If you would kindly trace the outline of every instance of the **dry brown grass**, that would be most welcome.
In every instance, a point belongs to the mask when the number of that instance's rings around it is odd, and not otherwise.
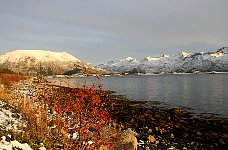
[[[28,77],[20,75],[14,74],[6,74],[0,73],[0,99],[6,101],[7,103],[14,104],[15,100],[13,103],[12,99],[13,101],[12,93],[10,92],[12,92],[8,87],[12,86],[15,83],[19,82],[20,80],[24,80],[28,79]]]
[[[62,99],[57,100],[58,97],[63,96],[63,99],[67,97],[69,102],[69,100],[75,93],[61,91],[61,92],[54,90],[45,86],[45,89],[41,89],[37,94],[30,99],[25,96],[14,98],[12,93],[12,98],[10,93],[7,94],[6,90],[2,89],[2,94],[7,100],[7,102],[16,107],[23,115],[28,122],[27,128],[23,129],[24,131],[20,138],[22,139],[35,149],[38,148],[39,143],[44,143],[47,149],[58,149],[59,146],[63,149],[75,149],[75,147],[79,145],[78,149],[83,149],[86,147],[82,144],[84,140],[80,139],[79,143],[75,143],[78,141],[68,138],[68,133],[64,129],[66,121],[61,121],[65,114],[60,112],[54,116],[48,113],[48,108],[50,111],[50,106],[44,101],[53,94],[53,101],[50,105],[54,104],[57,106],[61,106],[63,112],[64,112],[64,107],[61,103]],[[101,145],[110,138],[111,134],[110,130],[108,126],[109,123],[107,121],[107,128],[103,126],[103,129],[100,133],[99,138],[95,138],[99,144],[94,147],[88,149],[98,149],[100,144]],[[79,133],[83,129],[83,125],[81,129],[75,129]],[[57,121],[57,126],[53,128],[55,125]],[[85,137],[90,135],[82,135]],[[70,94],[72,96],[66,96]],[[91,117],[88,114],[87,117]],[[91,92],[91,90],[86,91]],[[95,117],[90,119],[95,119]],[[110,150],[113,149],[109,147]],[[49,119],[53,117],[53,119]],[[80,91],[83,92],[83,90]],[[115,141],[110,141],[113,142]]]
[[[14,74],[0,74],[0,84],[7,85],[5,86],[13,85],[11,84],[21,81],[19,80],[24,80],[28,78],[28,77],[20,75]]]
[[[1,99],[5,100],[10,98],[10,94],[6,93],[5,89],[1,84],[0,87],[0,99]]]
[[[25,131],[21,135],[17,135],[20,140],[28,143],[33,149],[38,149],[40,143],[44,143],[47,149],[58,149],[59,145],[63,149],[75,149],[75,145],[72,141],[72,139],[69,139],[68,136],[61,126],[56,128],[52,128],[53,124],[50,120],[50,115],[44,102],[44,100],[40,99],[41,94],[46,98],[51,96],[50,94],[54,92],[49,88],[42,89],[38,94],[31,99],[25,98],[27,97],[15,98],[13,96],[12,91],[7,91],[7,89],[0,85],[0,99],[4,100],[10,104],[15,106],[23,115],[28,122],[27,128],[22,129]],[[121,150],[125,149],[134,150],[137,148],[137,141],[135,137],[134,132],[122,132],[112,127],[112,131],[108,126],[103,128],[99,134],[100,134],[101,139],[107,140],[110,137],[116,137],[116,141],[112,141],[115,147],[110,147],[106,145],[102,145],[102,142],[99,147],[88,148],[86,149],[93,150],[95,149],[100,150]],[[22,79],[23,81],[26,77],[15,75],[0,75],[1,83],[5,85],[11,85]],[[58,95],[54,94],[54,96],[61,96],[64,92],[57,91]],[[70,93],[66,93],[67,95],[64,95],[65,97]],[[38,106],[37,103],[38,101],[40,101]]]

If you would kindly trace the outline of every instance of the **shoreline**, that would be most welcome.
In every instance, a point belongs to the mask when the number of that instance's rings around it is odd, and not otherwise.
[[[171,108],[163,107],[161,108],[159,104],[151,107],[152,108],[146,108],[142,106],[144,102],[136,101],[131,101],[127,99],[117,95],[112,94],[116,92],[107,91],[111,98],[114,103],[114,110],[110,112],[113,117],[123,130],[130,128],[138,134],[137,138],[139,146],[139,148],[143,148],[148,147],[151,149],[167,149],[171,147],[175,147],[177,149],[204,149],[206,150],[211,149],[215,149],[228,148],[228,118],[218,116],[213,117],[213,113],[211,117],[207,116],[201,118],[190,110],[179,108]],[[153,141],[149,142],[148,137],[154,137]]]
[[[228,148],[228,118],[217,116],[212,114],[208,116],[201,117],[197,115],[189,110],[184,109],[180,108],[175,108],[159,107],[159,104],[151,107],[152,108],[146,108],[141,105],[145,102],[135,101],[131,101],[127,99],[117,95],[113,95],[114,92],[110,92],[111,95],[111,99],[114,103],[114,109],[111,113],[118,124],[125,130],[129,128],[133,129],[138,134],[137,139],[139,144],[139,148],[143,148],[148,147],[151,149],[167,149],[173,147],[180,149],[221,149]],[[153,140],[149,142],[149,137],[152,138],[153,136]]]
[[[134,105],[139,102],[115,100],[116,104],[114,108],[117,109],[113,112],[113,116],[117,119],[119,124],[126,128],[131,128],[139,134],[137,138],[139,142],[145,143],[140,146],[144,147],[148,146],[151,149],[167,149],[170,147],[174,147],[177,149],[206,149],[204,150],[213,149],[228,149],[228,118],[210,118],[206,119],[194,117],[193,118],[194,114],[189,111],[177,108],[159,108],[159,106],[155,106],[152,108],[146,108]],[[153,143],[148,143],[148,137],[151,137]]]
[[[143,74],[145,73],[131,74],[101,74],[103,75],[92,74],[90,75],[86,74],[76,75],[78,74],[72,75],[61,75],[47,76],[47,78],[79,78],[96,77],[110,77],[123,76],[121,77],[126,76],[126,77],[129,76],[152,76],[169,75],[196,75],[213,74],[228,74],[228,72],[222,72],[213,71],[209,72],[201,72],[185,73],[176,73],[178,72],[170,73],[161,72],[159,73],[149,73]]]
[[[228,88],[226,82],[227,74],[221,75],[223,74],[212,75],[208,74],[209,75],[178,75],[146,76],[134,76],[112,77],[105,77],[100,79],[100,81],[97,77],[77,78],[46,78],[54,84],[69,87],[75,87],[82,88],[85,86],[89,86],[95,83],[104,83],[104,90],[109,90],[115,92],[114,96],[115,95],[120,95],[133,101],[148,101],[147,106],[150,106],[150,102],[156,101],[160,102],[168,107],[187,108],[191,109],[196,115],[202,116],[210,114],[222,117],[228,117],[228,112],[226,106],[227,102],[226,99],[228,95],[225,91]]]
[[[114,96],[115,98],[111,97],[111,99],[114,103],[114,110],[110,112],[113,118],[120,127],[124,130],[130,128],[135,131],[138,135],[136,135],[139,146],[138,148],[145,149],[145,147],[149,147],[151,149],[167,149],[171,148],[182,149],[217,149],[228,148],[227,144],[228,142],[228,118],[217,118],[206,120],[207,119],[194,118],[192,113],[182,109],[172,108],[159,108],[159,106],[154,106],[151,108],[145,108],[139,105],[141,102],[131,101]],[[65,88],[70,88],[54,85],[37,83],[35,86],[41,88],[47,88],[47,86],[53,86]],[[112,91],[107,91],[107,94],[112,95]]]

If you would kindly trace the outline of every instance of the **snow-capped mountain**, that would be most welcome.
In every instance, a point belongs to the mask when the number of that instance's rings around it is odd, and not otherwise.
[[[140,63],[136,58],[128,57],[123,59],[122,59],[119,61],[115,62],[111,61],[105,64],[102,64],[98,66],[98,67],[111,72],[113,73],[126,72],[130,71],[136,66],[140,64]]]
[[[147,57],[140,61],[135,58],[129,57],[126,58],[116,62],[114,62],[113,61],[97,66],[113,73],[127,73],[125,72],[134,73],[162,73],[160,72],[171,73],[176,72],[183,73],[199,71],[202,72],[208,72],[212,71],[227,72],[228,70],[228,49],[227,47],[223,47],[215,52],[206,52],[208,53],[200,52],[192,54],[186,52],[182,52],[174,56],[164,55],[160,57]]]
[[[54,52],[43,50],[14,50],[16,51],[9,52],[5,54],[0,57],[0,67],[10,69],[16,72],[20,72],[26,74],[35,74],[39,73],[47,75],[56,74],[62,74],[70,70],[72,70],[76,68],[79,70],[85,71],[88,73],[93,73],[98,72],[103,70],[94,67],[86,63],[85,63],[66,52]]]

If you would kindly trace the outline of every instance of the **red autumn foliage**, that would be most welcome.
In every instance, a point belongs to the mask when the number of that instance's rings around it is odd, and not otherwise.
[[[18,82],[18,81],[27,79],[27,77],[21,75],[13,74],[0,74],[0,83],[8,86],[13,84],[14,83]]]
[[[109,108],[111,108],[111,102],[109,98],[105,92],[101,90],[102,86],[98,85],[97,87],[94,83],[91,88],[78,89],[74,88],[68,88],[60,87],[56,89],[52,89],[53,91],[48,93],[52,93],[54,94],[45,95],[43,100],[42,98],[40,103],[44,103],[47,109],[54,111],[54,115],[51,120],[47,120],[49,127],[55,126],[56,129],[64,131],[66,134],[70,135],[75,138],[70,139],[67,137],[61,144],[65,145],[64,150],[66,147],[70,149],[74,147],[79,149],[90,148],[98,148],[102,145],[108,146],[110,148],[114,146],[113,142],[114,142],[115,137],[108,135],[103,135],[108,132],[103,130],[109,130],[111,121],[111,117],[108,111]],[[58,139],[59,135],[52,135],[52,139]],[[77,137],[74,137],[74,134],[77,134]],[[61,131],[56,132],[61,134]],[[98,88],[98,90],[95,89]]]
[[[78,103],[74,105],[74,108],[76,111],[79,110],[80,106]]]
[[[58,114],[62,113],[62,106],[57,104],[54,106],[54,109]]]

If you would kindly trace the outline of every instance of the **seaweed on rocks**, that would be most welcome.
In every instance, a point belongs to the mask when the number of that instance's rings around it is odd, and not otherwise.
[[[139,149],[146,149],[146,147],[153,149],[168,149],[172,148],[181,149],[228,149],[228,120],[227,118],[211,117],[204,118],[198,117],[190,111],[183,108],[171,108],[159,107],[159,105],[154,105],[151,107],[143,107],[146,102],[142,101],[132,101],[124,99],[118,99],[116,98],[112,100],[115,102],[114,109],[111,113],[117,122],[117,124],[120,124],[123,129],[131,128],[138,133],[137,139],[139,143]]]

